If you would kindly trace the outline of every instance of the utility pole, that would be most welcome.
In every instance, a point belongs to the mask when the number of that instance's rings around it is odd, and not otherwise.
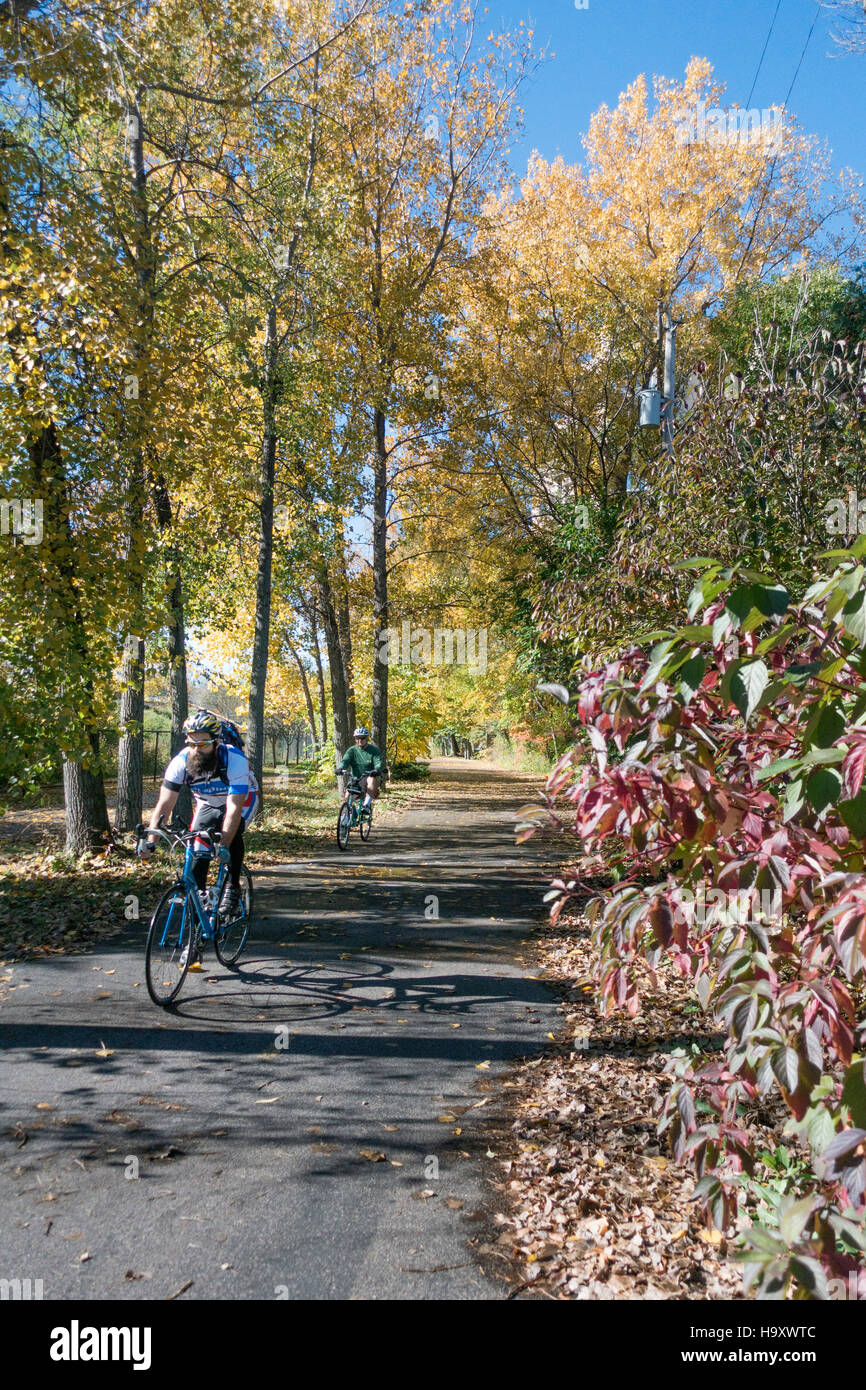
[[[669,304],[662,310],[662,325],[664,336],[664,356],[663,395],[661,413],[661,421],[663,446],[668,455],[673,453],[675,394],[676,386],[676,331],[682,319],[673,320]]]
[[[659,344],[663,346],[663,392],[659,392],[657,370],[653,370],[648,387],[636,392],[640,403],[640,426],[657,427],[661,424],[663,448],[670,456],[673,452],[675,391],[676,373],[676,331],[683,318],[674,320],[669,305],[659,304],[658,337]]]

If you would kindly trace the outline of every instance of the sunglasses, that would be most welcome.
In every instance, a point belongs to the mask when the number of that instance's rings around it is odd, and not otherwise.
[[[204,748],[212,746],[216,742],[212,739],[199,740],[187,739],[186,742],[186,746],[190,748]]]

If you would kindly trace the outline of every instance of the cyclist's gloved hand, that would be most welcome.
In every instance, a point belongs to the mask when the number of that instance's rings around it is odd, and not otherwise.
[[[231,855],[230,850],[227,846],[220,844],[218,851],[218,857],[220,862],[226,865],[230,865],[231,861]]]

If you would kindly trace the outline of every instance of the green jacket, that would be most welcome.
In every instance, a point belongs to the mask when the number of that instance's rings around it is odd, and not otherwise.
[[[364,749],[354,744],[346,751],[340,765],[340,771],[350,771],[354,777],[360,777],[371,772],[382,772],[382,756],[379,749],[369,742]]]

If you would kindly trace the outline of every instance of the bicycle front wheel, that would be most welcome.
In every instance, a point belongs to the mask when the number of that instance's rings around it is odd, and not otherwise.
[[[145,969],[147,988],[152,1001],[161,1006],[167,1006],[178,994],[188,971],[195,928],[195,916],[187,900],[187,894],[183,884],[177,883],[164,894],[157,907],[150,922],[145,953]]]
[[[337,839],[338,845],[341,850],[345,850],[348,845],[352,821],[352,815],[349,801],[341,806],[338,818],[337,829]]]
[[[360,812],[359,827],[360,834],[362,841],[366,841],[369,837],[372,825],[372,808],[365,808]]]
[[[214,932],[214,946],[218,960],[226,967],[231,967],[236,963],[248,939],[253,905],[253,888],[251,876],[245,865],[240,869],[239,890],[239,900],[236,914],[228,920],[224,919],[222,903],[220,909],[220,916]],[[224,902],[231,883],[227,876],[221,898]]]

